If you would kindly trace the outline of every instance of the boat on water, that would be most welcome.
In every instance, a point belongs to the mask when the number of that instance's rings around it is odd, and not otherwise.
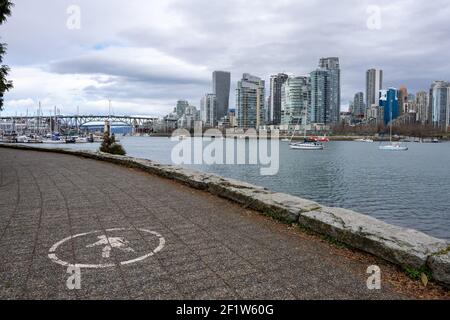
[[[390,144],[388,145],[380,145],[379,148],[380,150],[391,151],[407,151],[408,149],[409,148],[405,145],[402,145],[398,142],[393,142],[392,139],[392,109],[391,107],[390,116]]]
[[[75,143],[76,143],[76,138],[74,137],[66,137],[65,142],[66,143],[70,144]]]
[[[29,136],[24,135],[20,136],[17,136],[16,141],[18,143],[42,143],[43,141],[41,137],[36,135],[31,135]]]
[[[313,141],[320,142],[328,142],[331,140],[325,135],[323,136],[319,136],[321,137],[316,136],[312,136],[311,138]]]
[[[306,123],[306,111],[303,117],[304,121],[303,120],[304,132],[304,141],[302,142],[292,142],[292,138],[294,137],[295,131],[295,129],[292,135],[290,144],[289,145],[290,149],[297,150],[323,150],[324,148],[323,144],[315,139],[313,138],[307,138]],[[299,117],[297,125],[301,122]]]
[[[367,138],[363,138],[365,139],[356,139],[353,141],[358,142],[373,143],[374,141],[374,140]]]
[[[323,144],[319,142],[304,140],[306,141],[299,143],[301,142],[295,143],[290,143],[290,147],[291,149],[304,150],[323,150],[324,148]]]
[[[292,141],[288,138],[284,138],[280,140],[283,142],[288,142]]]
[[[381,150],[392,151],[407,151],[408,149],[408,147],[407,146],[403,146],[399,143],[393,143],[389,145],[385,145],[379,146],[380,151]]]
[[[24,135],[20,136],[17,136],[16,140],[18,144],[19,143],[28,143],[28,137]]]
[[[76,143],[88,143],[89,141],[87,137],[75,137]]]

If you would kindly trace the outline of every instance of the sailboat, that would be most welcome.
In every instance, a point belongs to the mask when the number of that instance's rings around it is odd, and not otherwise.
[[[323,150],[323,144],[317,141],[312,141],[307,139],[306,134],[306,111],[304,117],[304,141],[302,142],[298,142],[294,143],[290,142],[290,147],[291,149],[304,150]],[[292,136],[291,141],[295,133],[295,128]],[[300,117],[299,120],[297,124],[298,125],[300,121]]]
[[[390,108],[390,145],[380,145],[379,148],[380,150],[391,151],[407,151],[409,147],[401,145],[399,142],[393,142],[392,139],[392,108]]]

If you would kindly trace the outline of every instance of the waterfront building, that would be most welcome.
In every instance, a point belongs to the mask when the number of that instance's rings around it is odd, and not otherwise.
[[[238,126],[242,128],[258,128],[264,124],[265,112],[264,107],[265,103],[265,81],[260,78],[247,73],[244,73],[241,80],[237,82],[236,95],[236,117]]]
[[[407,88],[404,86],[400,86],[399,90],[398,91],[398,98],[399,110],[400,114],[407,113],[408,111],[408,95]]]
[[[287,80],[289,76],[284,73],[279,73],[276,75],[272,75],[270,78],[270,94],[268,98],[267,119],[267,124],[272,125],[280,125],[281,121],[282,99],[282,86]]]
[[[164,117],[163,120],[162,125],[163,131],[167,132],[167,133],[171,132],[176,129],[177,129],[178,123],[178,115],[175,113],[170,113]]]
[[[339,123],[340,117],[340,106],[341,100],[340,65],[338,57],[329,57],[327,58],[321,58],[319,62],[319,68],[329,71],[328,88],[328,94],[329,96],[327,100],[328,105],[326,106],[327,110],[327,115],[325,124],[335,124]]]
[[[178,128],[182,128],[187,129],[189,130],[194,128],[194,125],[195,121],[199,121],[200,119],[200,111],[194,106],[190,106],[190,105],[185,109],[185,113],[178,119]]]
[[[178,117],[180,117],[184,114],[187,107],[189,107],[189,102],[185,100],[178,100],[177,103],[176,107],[174,111]]]
[[[443,81],[435,81],[432,85],[430,91],[431,95],[430,99],[431,107],[431,121],[434,126],[438,127],[447,128],[450,123],[450,83]]]
[[[217,119],[217,102],[216,95],[214,94],[209,93],[202,97],[200,104],[201,104],[200,111],[201,115],[201,119],[205,127],[211,127],[211,128],[216,126],[218,122]]]
[[[384,124],[388,125],[391,120],[398,118],[400,114],[399,110],[398,95],[398,91],[394,88],[390,88],[386,90],[380,90],[379,106],[382,110],[383,114]]]
[[[355,94],[351,112],[354,118],[358,119],[362,119],[365,117],[366,113],[366,106],[364,100],[364,94],[363,92],[359,92]]]
[[[383,80],[383,71],[376,69],[370,69],[366,71],[366,108],[368,109],[374,106],[379,106],[379,93],[382,88]],[[367,119],[368,118],[366,114]]]
[[[425,91],[421,91],[416,93],[415,103],[417,112],[417,116],[416,120],[422,124],[426,124],[430,122],[430,116],[431,112],[430,111],[429,95],[430,94]]]
[[[409,93],[407,97],[407,101],[406,112],[408,113],[412,113],[417,114],[417,108],[415,99],[415,95],[410,93]]]
[[[218,126],[221,128],[233,128],[237,126],[235,113],[235,109],[229,109],[229,111],[227,115],[220,120]]]
[[[306,76],[297,76],[299,77],[289,76],[282,86],[281,95],[281,101],[282,115],[281,124],[288,127],[299,124],[310,124],[311,100],[311,84],[310,77]]]
[[[384,112],[383,108],[378,105],[379,103],[373,105],[367,109],[366,118],[368,123],[373,124],[379,124],[384,123]]]
[[[323,69],[318,69],[310,73],[311,91],[311,109],[309,114],[310,118],[310,122],[315,123],[330,124],[329,102],[330,96],[329,92],[330,88],[330,77],[331,79],[330,71]]]
[[[217,115],[216,121],[227,115],[229,108],[230,84],[231,80],[231,76],[230,72],[222,71],[214,71],[212,77],[213,77],[212,84],[212,93],[216,96],[217,108]]]

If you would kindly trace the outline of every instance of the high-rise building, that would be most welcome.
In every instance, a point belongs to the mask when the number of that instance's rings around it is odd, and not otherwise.
[[[400,86],[399,90],[398,91],[398,96],[399,110],[400,114],[407,113],[408,111],[408,95],[407,88],[404,86]]]
[[[434,126],[447,128],[450,123],[450,83],[443,81],[436,81],[432,84],[430,92],[431,94],[430,100],[431,106],[431,121]]]
[[[387,125],[392,120],[398,118],[400,114],[399,110],[398,95],[398,91],[394,88],[390,88],[387,90],[380,90],[379,106],[382,108],[384,116],[384,124]]]
[[[267,120],[268,124],[279,125],[281,122],[281,104],[282,97],[281,89],[282,91],[282,86],[286,81],[288,79],[288,75],[283,73],[278,73],[280,74],[270,76],[270,94],[268,100],[267,116]]]
[[[180,117],[184,114],[187,107],[189,107],[189,102],[185,100],[178,100],[177,103],[175,111],[178,117]]]
[[[185,109],[185,113],[178,119],[178,128],[182,128],[187,129],[189,130],[194,128],[194,125],[195,121],[199,121],[200,119],[200,111],[194,106],[190,106],[190,105]]]
[[[237,82],[236,95],[236,104],[237,112],[236,114],[238,126],[242,128],[257,128],[264,124],[264,116],[265,112],[264,108],[265,102],[265,81],[258,77],[245,73],[244,73],[241,80]]]
[[[430,119],[430,110],[429,95],[430,94],[425,91],[419,91],[421,92],[417,92],[415,101],[417,113],[417,121],[423,124],[425,124],[429,123]]]
[[[304,76],[295,77],[291,76],[283,83],[281,91],[281,101],[282,115],[281,124],[285,125],[310,124],[311,86],[310,77]]]
[[[311,89],[311,102],[310,121],[313,123],[330,124],[329,102],[330,96],[329,92],[330,88],[330,77],[331,79],[330,71],[323,69],[318,69],[310,73]]]
[[[355,94],[353,103],[352,107],[352,111],[353,117],[358,118],[364,118],[366,113],[366,108],[364,100],[364,94],[363,92],[359,92]]]
[[[338,57],[329,57],[327,58],[321,58],[319,62],[319,68],[324,69],[329,71],[329,88],[328,111],[327,110],[328,115],[326,124],[330,123],[331,124],[339,123],[340,119],[341,88],[340,79],[340,66]]]
[[[383,78],[383,71],[375,69],[370,69],[366,71],[366,109],[370,108],[373,106],[379,106],[379,93],[382,88]]]
[[[231,76],[230,72],[222,71],[214,71],[213,74],[212,89],[212,93],[216,95],[217,103],[217,116],[216,121],[227,115],[229,107],[230,86]]]
[[[216,95],[214,94],[206,94],[206,95],[202,97],[200,104],[201,104],[201,109],[200,111],[201,115],[201,119],[205,127],[215,127],[217,124],[217,102]]]

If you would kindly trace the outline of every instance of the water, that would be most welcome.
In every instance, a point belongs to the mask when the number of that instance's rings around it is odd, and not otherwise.
[[[195,169],[241,180],[266,187],[272,190],[291,194],[316,201],[324,205],[347,208],[373,216],[391,224],[416,229],[437,237],[450,240],[450,143],[430,144],[409,143],[409,152],[390,152],[378,150],[378,143],[336,142],[327,143],[324,151],[312,151],[290,150],[287,142],[280,142],[280,169],[276,176],[261,176],[258,165],[208,165],[193,166]],[[151,159],[161,163],[170,164],[172,147],[178,143],[167,138],[133,137],[119,137],[129,156]],[[99,144],[58,145],[60,146],[81,149],[98,150]],[[42,145],[42,147],[59,147],[57,146]]]

